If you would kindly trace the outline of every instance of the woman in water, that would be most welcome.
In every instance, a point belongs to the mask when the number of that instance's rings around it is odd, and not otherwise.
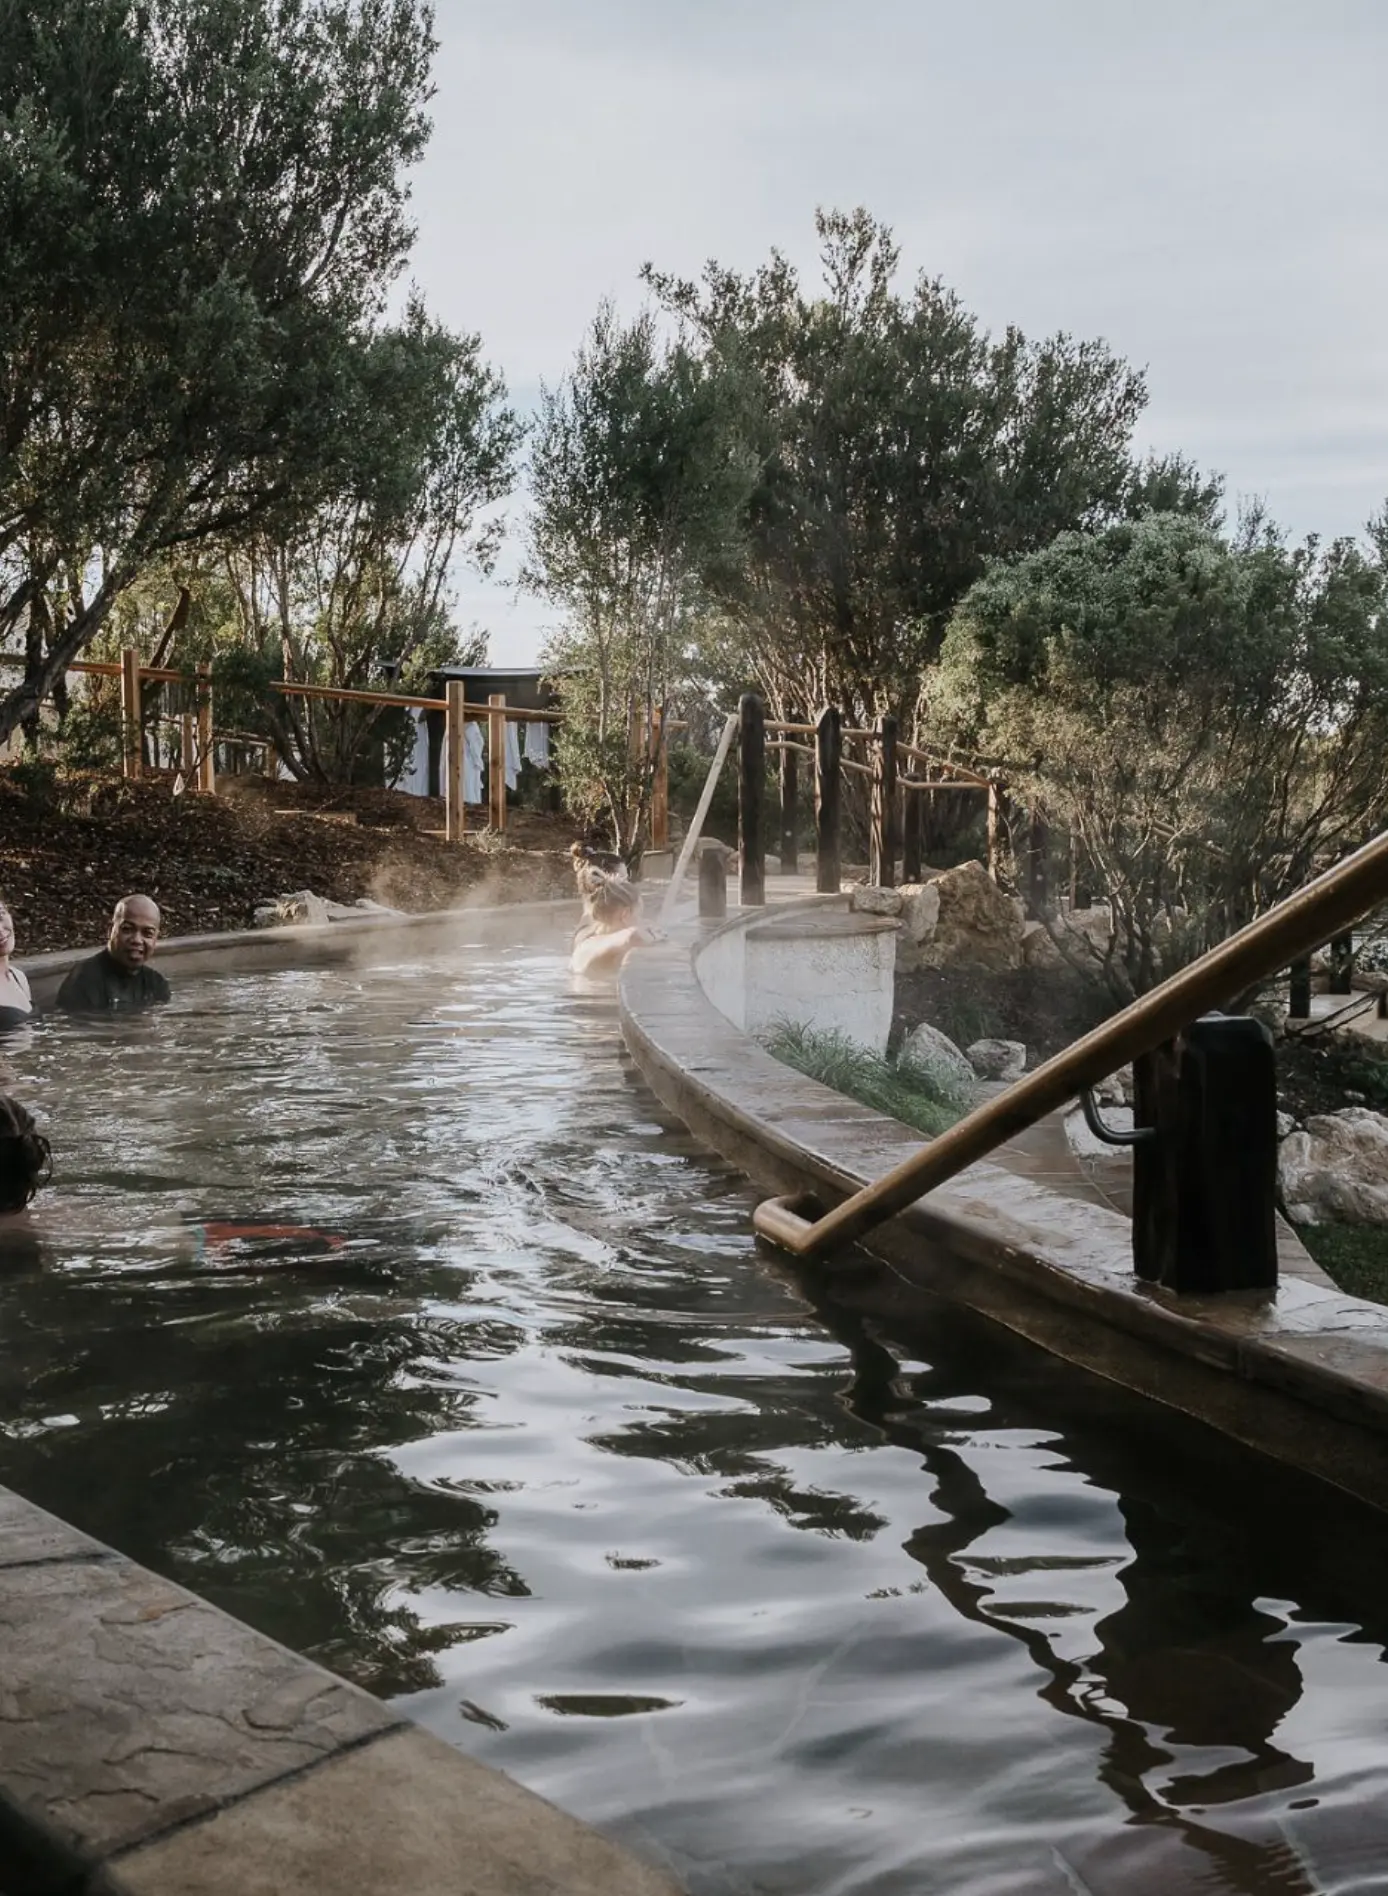
[[[50,1141],[40,1133],[29,1110],[13,1098],[0,1092],[0,1258],[18,1251],[28,1254],[50,1231],[61,1233],[62,1223],[30,1209],[39,1191],[49,1182],[52,1170]],[[168,1243],[182,1257],[199,1259],[234,1242],[293,1242],[296,1260],[342,1249],[344,1237],[303,1226],[257,1221],[190,1223],[153,1228],[149,1235],[152,1246],[160,1250]]]
[[[12,917],[4,902],[0,899],[0,1036],[30,1024],[33,1017],[32,998],[27,980],[22,971],[10,965],[15,946],[15,931]]]
[[[627,878],[624,866],[601,867],[606,860],[576,844],[573,849],[576,879],[584,902],[584,917],[575,935],[570,966],[575,973],[591,977],[615,974],[632,948],[659,940],[661,936],[642,924],[642,903],[639,893]]]

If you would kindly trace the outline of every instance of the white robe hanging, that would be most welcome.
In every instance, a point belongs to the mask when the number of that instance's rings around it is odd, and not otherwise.
[[[526,723],[524,734],[524,753],[527,762],[537,769],[547,769],[550,761],[550,725],[546,722],[534,720]]]
[[[514,790],[519,780],[521,762],[518,721],[508,720],[505,727],[504,764],[505,783],[508,790]]]
[[[480,723],[474,719],[467,719],[464,728],[463,792],[464,803],[476,805],[483,801],[483,779],[484,739]]]

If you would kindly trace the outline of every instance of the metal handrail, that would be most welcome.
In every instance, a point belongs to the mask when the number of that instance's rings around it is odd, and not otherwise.
[[[757,1207],[752,1220],[758,1234],[799,1257],[819,1256],[857,1239],[1135,1057],[1155,1050],[1204,1012],[1221,1005],[1320,946],[1388,897],[1388,835],[1387,831],[1318,878],[965,1117],[875,1182],[816,1219],[802,1216],[792,1199],[772,1198]]]

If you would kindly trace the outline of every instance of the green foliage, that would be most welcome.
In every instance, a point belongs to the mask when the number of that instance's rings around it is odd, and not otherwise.
[[[26,626],[27,678],[0,700],[0,740],[33,712],[66,663],[83,651],[130,583],[161,556],[254,531],[290,528],[328,499],[359,492],[390,460],[398,417],[418,379],[410,335],[382,326],[385,295],[411,243],[403,171],[423,150],[433,40],[428,9],[412,0],[0,0],[0,413],[0,641]]]
[[[1120,513],[1158,473],[1133,469],[1131,432],[1145,401],[1144,381],[1100,343],[1059,335],[1034,344],[1013,327],[994,338],[943,284],[928,277],[898,288],[899,253],[888,230],[861,211],[818,214],[824,284],[810,292],[779,253],[748,277],[712,263],[698,285],[646,270],[647,279],[708,361],[720,364],[744,391],[743,425],[759,477],[747,503],[747,556],[737,569],[713,576],[716,593],[741,632],[744,651],[779,715],[837,701],[856,716],[913,709],[920,666],[936,654],[948,614],[989,557],[1041,547],[1059,531]],[[1178,481],[1190,471],[1165,468],[1162,474]]]
[[[1313,1258],[1341,1289],[1349,1295],[1388,1304],[1388,1234],[1381,1226],[1326,1225],[1298,1226],[1297,1234]]]
[[[1290,548],[1258,519],[1230,543],[1191,513],[1153,514],[1091,534],[1064,534],[1045,550],[991,569],[961,601],[928,687],[934,735],[1000,765],[1014,786],[1068,827],[1115,908],[1118,944],[1106,972],[1120,996],[1139,991],[1301,885],[1316,868],[1379,827],[1388,815],[1388,584],[1381,538],[1369,554],[1350,541]]]
[[[942,1132],[966,1111],[968,1102],[944,1076],[922,1063],[899,1056],[878,1056],[836,1032],[822,1032],[788,1021],[776,1024],[763,1042],[774,1057],[841,1093],[932,1136]]]
[[[681,346],[664,346],[648,313],[624,327],[607,307],[600,311],[565,383],[544,393],[531,458],[532,517],[526,583],[564,615],[546,650],[564,715],[555,759],[568,803],[577,815],[610,829],[615,848],[629,857],[639,851],[648,822],[654,748],[632,740],[633,719],[674,714],[680,693],[699,670],[698,642],[709,615],[709,577],[736,567],[743,509],[755,474],[736,425],[738,387],[733,377]]]

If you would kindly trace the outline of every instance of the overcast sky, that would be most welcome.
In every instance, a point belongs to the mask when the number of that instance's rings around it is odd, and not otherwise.
[[[895,228],[906,270],[942,276],[989,325],[1100,336],[1149,375],[1143,445],[1183,450],[1227,476],[1230,498],[1259,496],[1294,533],[1355,533],[1388,495],[1388,110],[1388,4],[1383,0],[486,0],[437,0],[438,60],[433,142],[414,182],[419,234],[413,272],[436,315],[478,333],[521,407],[563,373],[600,298],[637,308],[642,261],[694,275],[708,257],[751,269],[775,246],[812,271],[815,206],[865,207]],[[494,663],[532,661],[543,635],[545,611],[501,584],[462,580],[460,615],[489,629]]]

